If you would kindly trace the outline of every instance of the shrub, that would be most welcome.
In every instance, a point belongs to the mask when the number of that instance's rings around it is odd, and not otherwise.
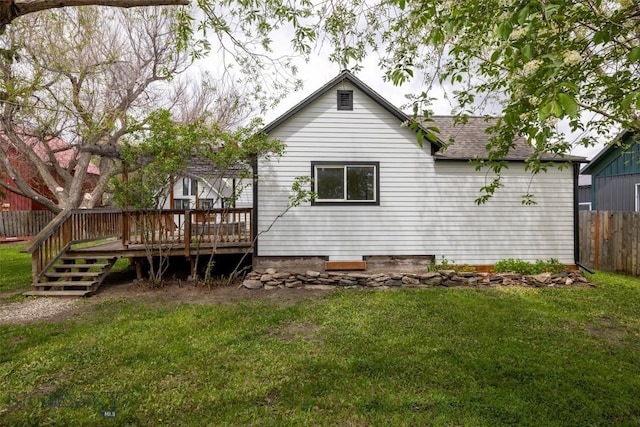
[[[499,261],[494,265],[494,271],[500,273],[508,272],[527,275],[539,274],[544,272],[557,273],[565,269],[565,265],[561,263],[556,259],[552,258],[548,260],[537,260],[533,263],[518,259],[511,259],[513,258]]]

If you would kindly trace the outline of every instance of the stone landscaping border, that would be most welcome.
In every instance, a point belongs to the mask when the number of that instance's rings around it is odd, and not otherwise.
[[[308,271],[302,274],[298,273],[279,272],[272,268],[268,268],[264,272],[254,271],[248,274],[241,286],[250,289],[262,289],[269,290],[281,288],[333,289],[337,288],[373,288],[382,289],[399,287],[412,288],[451,287],[460,286],[475,287],[508,286],[541,287],[594,286],[579,270],[567,270],[556,274],[544,273],[533,275],[526,275],[507,273],[459,272],[452,270],[444,270],[419,274],[398,273],[376,274],[340,272],[328,272]]]

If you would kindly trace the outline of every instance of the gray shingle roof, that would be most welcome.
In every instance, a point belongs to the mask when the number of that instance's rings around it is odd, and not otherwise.
[[[473,116],[469,117],[467,122],[455,124],[455,116],[433,116],[434,122],[424,125],[433,125],[439,128],[439,139],[445,143],[444,147],[435,154],[436,159],[454,160],[487,159],[488,155],[486,146],[489,142],[491,135],[485,131],[495,123],[495,118],[489,117]],[[504,160],[517,161],[524,161],[533,153],[533,149],[524,138],[518,138],[515,142],[515,147],[511,149],[509,153]],[[571,161],[581,161],[585,158],[566,155],[562,157],[555,154],[542,155],[542,160]]]

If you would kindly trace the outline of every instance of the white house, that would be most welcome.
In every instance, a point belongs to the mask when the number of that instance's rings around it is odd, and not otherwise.
[[[554,258],[566,264],[575,264],[575,185],[577,165],[560,170],[554,168],[534,176],[525,170],[525,159],[532,151],[524,144],[519,145],[509,154],[509,167],[503,173],[503,187],[484,205],[475,204],[481,189],[493,176],[486,171],[476,171],[469,158],[486,156],[487,124],[484,118],[471,118],[466,125],[454,126],[452,117],[436,117],[439,142],[418,144],[416,132],[402,125],[408,117],[347,71],[343,72],[265,128],[266,134],[285,143],[286,151],[283,158],[257,161],[258,184],[254,189],[255,231],[258,237],[254,252],[254,266],[262,268],[281,264],[333,268],[389,268],[399,265],[423,268],[425,261],[445,257],[450,263],[489,266],[502,259],[518,258],[530,261]],[[277,219],[286,209],[292,183],[297,176],[311,176],[318,198],[312,203],[296,207]],[[521,195],[533,192],[537,204],[524,206]],[[448,141],[450,135],[455,137],[455,143],[443,151],[441,141]],[[562,162],[580,160],[567,157]]]

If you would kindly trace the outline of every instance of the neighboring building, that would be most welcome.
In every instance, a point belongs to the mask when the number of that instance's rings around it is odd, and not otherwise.
[[[584,175],[581,173],[578,178],[578,202],[579,210],[592,210],[591,185],[592,180],[590,175]]]
[[[244,178],[240,168],[224,172],[218,171],[211,161],[194,157],[191,161],[188,168],[174,181],[169,195],[163,207],[167,209],[208,209],[237,207],[238,208],[251,207],[253,203],[252,178]]]
[[[586,166],[581,173],[592,177],[591,188],[591,210],[620,211],[640,211],[640,140],[634,132],[624,131],[617,136],[615,140],[596,155]]]
[[[34,165],[25,158],[4,136],[0,135],[0,142],[17,172],[28,184],[32,188],[51,200],[56,200],[39,175]],[[29,198],[4,190],[4,197],[0,201],[3,210],[18,211],[47,210],[43,205]],[[52,138],[45,143],[51,148],[58,163],[63,169],[68,169],[73,158],[73,150],[67,142],[59,138]],[[48,151],[43,142],[35,137],[27,137],[26,141],[40,158],[48,162]],[[85,191],[90,192],[95,185],[99,177],[99,168],[91,163],[88,168],[88,174],[83,186]],[[15,186],[14,180],[4,171],[0,171],[0,179],[9,185]],[[59,178],[58,183],[62,180],[50,165],[52,175]]]
[[[416,132],[402,125],[409,118],[346,70],[265,128],[265,133],[287,145],[284,156],[276,160],[258,160],[257,171],[259,179],[254,203],[257,243],[254,249],[255,265],[260,267],[301,261],[330,268],[343,262],[360,265],[391,261],[401,263],[444,257],[451,262],[483,266],[508,258],[530,260],[555,258],[566,264],[575,264],[575,193],[578,165],[534,175],[525,170],[525,160],[532,152],[522,141],[510,152],[508,168],[502,174],[503,187],[484,205],[475,204],[481,188],[493,179],[492,174],[469,163],[469,159],[486,157],[485,145],[488,141],[486,118],[472,117],[466,125],[455,126],[452,117],[437,117],[434,124],[440,128],[439,140],[431,143],[425,139],[418,145]],[[280,218],[287,207],[291,184],[297,176],[312,176],[318,200],[290,210]],[[521,195],[533,192],[537,204],[524,206]],[[443,151],[443,141],[448,141],[454,136],[456,141]],[[581,160],[573,157],[557,159],[562,162]]]

